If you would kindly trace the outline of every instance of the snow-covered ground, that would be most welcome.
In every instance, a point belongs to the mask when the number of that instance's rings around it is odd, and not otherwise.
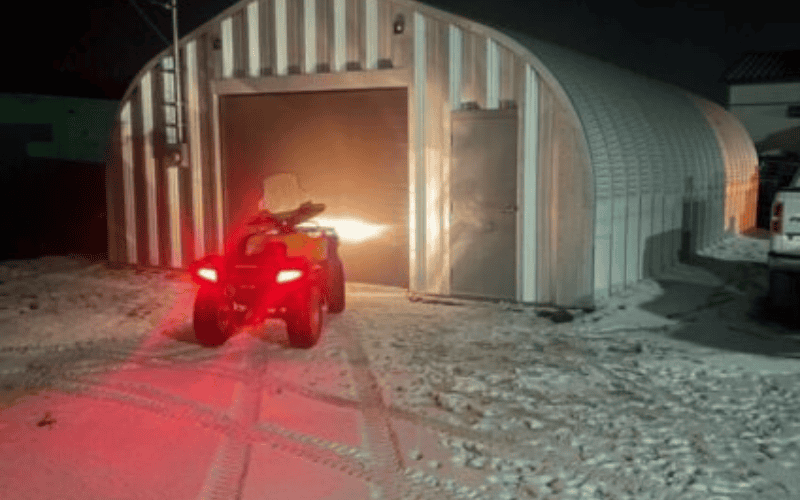
[[[227,410],[211,411],[211,396],[183,388],[158,389],[139,381],[135,388],[154,413],[167,415],[176,400],[199,415],[194,421],[225,436],[215,459],[202,465],[203,487],[186,498],[226,498],[209,493],[223,483],[213,465],[237,454],[237,438],[251,444],[250,462],[261,460],[261,439],[283,439],[282,450],[301,459],[338,469],[368,484],[373,495],[383,498],[475,498],[800,499],[800,336],[791,322],[774,318],[765,305],[767,239],[735,236],[662,275],[642,282],[588,311],[564,311],[511,304],[410,296],[397,288],[347,283],[348,309],[329,318],[320,345],[306,352],[288,349],[282,324],[269,321],[263,331],[239,334],[217,351],[196,345],[190,323],[194,286],[180,272],[120,270],[70,257],[0,263],[0,416],[0,476],[13,469],[9,431],[26,429],[14,409],[33,404],[30,394],[43,388],[63,392],[84,377],[112,373],[135,369],[161,370],[191,363],[196,374],[223,374],[241,369],[257,375],[233,391],[234,402]],[[275,497],[275,489],[253,465],[230,469],[247,479],[235,487],[237,498]],[[300,488],[280,498],[361,498],[356,494],[314,493]],[[132,388],[130,380],[104,386],[103,393],[121,405],[131,401],[110,394]],[[232,420],[259,435],[246,439],[223,433]],[[334,410],[342,422],[330,428],[309,415]],[[25,497],[0,478],[0,497]],[[41,474],[53,474],[60,464],[50,457]],[[129,498],[159,498],[158,494],[138,492]],[[304,400],[321,405],[299,412]],[[253,404],[262,411],[242,410]]]

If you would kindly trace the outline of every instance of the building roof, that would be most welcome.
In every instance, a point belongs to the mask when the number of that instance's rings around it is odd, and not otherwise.
[[[745,54],[724,73],[723,80],[728,84],[800,81],[800,50],[789,50],[785,51],[751,52]]]

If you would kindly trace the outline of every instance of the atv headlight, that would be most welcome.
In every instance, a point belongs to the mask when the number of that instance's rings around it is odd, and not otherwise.
[[[282,270],[277,274],[276,281],[278,283],[285,283],[290,282],[296,280],[302,276],[302,271],[295,269],[291,269],[289,270]]]

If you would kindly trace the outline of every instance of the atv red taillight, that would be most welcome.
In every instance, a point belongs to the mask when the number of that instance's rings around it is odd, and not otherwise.
[[[772,211],[772,216],[770,225],[770,229],[772,233],[778,234],[782,232],[782,224],[783,202],[778,201],[773,204]]]
[[[222,267],[222,258],[219,256],[208,256],[191,265],[189,271],[193,281],[201,285],[210,283],[215,284],[220,281],[220,274]]]
[[[218,281],[218,274],[215,268],[208,267],[203,267],[198,269],[196,273],[197,277],[203,280],[209,281],[215,283]]]

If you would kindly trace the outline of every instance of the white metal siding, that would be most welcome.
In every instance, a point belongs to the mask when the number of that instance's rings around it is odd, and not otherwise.
[[[461,106],[461,85],[463,66],[462,60],[463,58],[463,49],[462,51],[463,38],[461,30],[454,25],[450,25],[449,32],[449,63],[450,105],[452,110],[458,110]]]
[[[317,33],[316,22],[316,0],[304,0],[304,23],[305,45],[304,49],[305,59],[305,69],[306,73],[312,73],[315,69],[317,62],[317,57],[316,48],[317,44],[316,37]]]
[[[379,31],[378,24],[378,0],[365,0],[365,28],[366,36],[365,45],[366,69],[370,70],[378,67],[378,36]]]
[[[172,167],[167,170],[167,190],[169,209],[170,249],[171,260],[170,265],[175,268],[183,267],[181,232],[180,209],[180,173],[177,167]]]
[[[701,248],[721,237],[721,227],[715,227],[715,206],[711,190],[713,173],[724,168],[713,133],[687,95],[654,81],[646,80],[591,59],[542,42],[535,42],[530,45],[560,80],[573,102],[583,124],[591,152],[597,198],[595,236],[595,286],[598,297],[608,295],[644,277],[644,270],[657,255],[667,266],[677,260],[681,231],[690,231]],[[662,211],[664,224],[659,235],[654,233],[651,221],[659,216]],[[656,194],[665,196],[665,207],[655,204]],[[666,255],[658,256],[657,249],[667,242]],[[667,181],[659,185],[652,184],[656,180]],[[683,214],[684,203],[689,212]]]
[[[131,102],[126,102],[122,108],[120,116],[121,152],[123,175],[124,208],[125,226],[125,235],[127,262],[132,263],[138,263],[137,246],[137,225],[135,207],[134,161],[133,148],[133,138],[131,110]]]
[[[227,18],[221,22],[222,65],[222,78],[232,78],[234,71],[234,59],[233,26],[232,18]]]
[[[411,287],[419,290],[424,287],[426,272],[425,258],[426,254],[425,225],[426,214],[425,183],[425,176],[426,78],[427,59],[425,49],[425,20],[423,16],[415,12],[413,18],[413,37],[414,79],[412,97],[414,111],[410,116],[410,120],[413,124],[413,162],[409,167],[410,177],[409,181],[410,191],[409,206],[411,210],[409,231],[412,251],[410,279]]]
[[[186,87],[187,105],[186,112],[191,174],[192,216],[194,236],[194,254],[197,259],[205,254],[205,225],[204,218],[205,210],[203,202],[204,191],[203,186],[203,164],[204,160],[201,138],[201,125],[197,52],[197,42],[194,40],[186,44]]]
[[[346,61],[347,37],[346,28],[346,5],[345,0],[333,0],[333,23],[334,47],[333,70],[337,72],[341,72],[345,69]]]
[[[225,235],[223,201],[222,170],[220,135],[218,119],[212,120],[213,126],[213,136],[215,156],[214,159],[214,175],[215,197],[217,252],[221,254],[224,250],[224,239]],[[219,116],[219,96],[212,96],[212,110],[213,116]]]
[[[520,262],[521,286],[521,300],[528,302],[533,302],[538,300],[536,287],[537,277],[536,263],[537,259],[537,200],[535,195],[537,186],[537,179],[539,95],[538,88],[539,84],[536,72],[529,65],[525,65],[525,92],[522,127],[524,136],[523,155],[522,189],[523,191],[521,217],[522,221],[521,256]]]
[[[277,75],[286,75],[288,72],[288,48],[287,17],[286,0],[274,0],[274,23],[275,21],[274,32],[275,53],[276,61],[275,66]]]
[[[714,242],[732,211],[742,217],[751,195],[750,151],[738,152],[747,139],[737,132],[725,132],[720,140],[704,116],[681,91],[542,42],[514,35],[515,42],[502,33],[415,2],[398,0],[247,0],[232,6],[197,32],[221,38],[220,50],[208,48],[209,61],[200,61],[197,33],[186,45],[187,127],[191,165],[191,204],[195,254],[202,254],[205,234],[204,197],[216,223],[218,251],[222,251],[225,221],[218,123],[218,97],[211,89],[198,89],[200,71],[208,63],[217,77],[234,85],[239,77],[269,79],[268,70],[291,91],[297,68],[308,75],[299,89],[317,89],[373,73],[389,59],[393,67],[409,71],[402,85],[408,85],[409,149],[409,278],[413,290],[443,292],[440,267],[447,266],[448,196],[450,112],[468,103],[494,110],[512,99],[520,108],[518,251],[518,295],[521,300],[552,300],[552,292],[535,288],[560,279],[559,269],[537,268],[537,262],[557,263],[559,221],[536,220],[547,215],[536,195],[539,182],[559,182],[538,160],[550,144],[538,144],[546,132],[538,121],[542,98],[538,90],[546,81],[550,105],[555,98],[560,114],[554,123],[577,128],[578,142],[591,153],[591,172],[582,167],[594,180],[594,228],[586,247],[595,249],[588,282],[598,299],[676,261],[682,230],[692,231],[701,246]],[[180,174],[168,174],[167,184],[156,179],[153,135],[167,132],[154,128],[151,63],[134,84],[140,91],[143,128],[142,158],[134,158],[130,103],[122,109],[121,122],[123,171],[128,257],[137,261],[136,238],[147,238],[150,263],[158,263],[157,189],[167,189],[170,208],[180,201]],[[134,171],[145,173],[145,220],[135,225]],[[168,220],[171,260],[181,253],[174,213]],[[405,33],[393,34],[391,25],[398,15],[405,17]],[[211,193],[203,193],[203,162],[214,160],[206,181]],[[725,204],[725,194],[736,193],[736,204]],[[743,187],[732,185],[740,167]],[[585,217],[576,209],[564,217]],[[315,74],[327,66],[326,74]]]
[[[737,233],[756,227],[756,222],[754,205],[757,200],[759,180],[757,175],[758,157],[748,133],[735,117],[716,104],[700,99],[694,99],[694,103],[703,113],[714,131],[722,153],[725,168],[716,179],[716,184],[724,191],[715,201],[716,205],[722,204],[722,220],[718,223],[731,233]]]
[[[260,49],[261,44],[259,34],[259,2],[253,2],[247,5],[247,45],[248,67],[248,76],[252,77],[256,77],[260,75],[261,70],[260,66],[261,62]]]
[[[151,265],[160,265],[159,252],[158,219],[157,206],[157,188],[156,169],[153,144],[154,125],[153,112],[152,77],[152,72],[147,72],[141,81],[141,106],[143,133],[143,147],[146,201],[147,205],[147,220],[149,259]]]
[[[489,109],[497,109],[499,105],[500,67],[500,63],[497,44],[493,39],[487,39],[486,44],[486,107]]]

